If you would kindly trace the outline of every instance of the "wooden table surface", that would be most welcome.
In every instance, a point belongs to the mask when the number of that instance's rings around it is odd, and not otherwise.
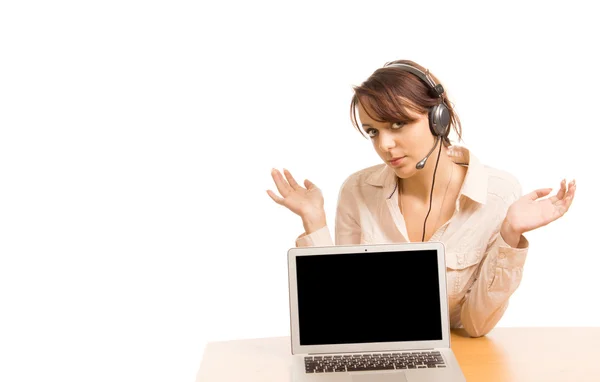
[[[478,338],[469,338],[463,330],[452,331],[451,345],[467,381],[506,382],[600,382],[600,350],[596,347],[600,342],[600,328],[496,328],[486,336]],[[289,337],[265,338],[207,343],[196,382],[226,381],[261,382],[276,381],[290,381],[291,350]]]

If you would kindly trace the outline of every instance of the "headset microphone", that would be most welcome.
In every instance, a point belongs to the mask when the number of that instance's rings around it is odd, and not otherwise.
[[[416,164],[416,169],[423,169],[425,165],[427,160],[433,152],[437,146],[438,142],[440,141],[440,137],[438,136],[433,146],[425,158],[420,161]]]

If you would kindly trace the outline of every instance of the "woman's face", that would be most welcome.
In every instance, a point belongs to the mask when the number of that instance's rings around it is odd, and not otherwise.
[[[409,124],[405,124],[388,122],[379,122],[372,119],[369,115],[375,115],[370,109],[368,114],[363,106],[359,101],[357,110],[362,127],[365,132],[370,138],[377,153],[384,162],[389,166],[393,168],[397,176],[401,178],[406,178],[410,177],[419,170],[416,169],[416,164],[424,158],[425,158],[435,143],[435,139],[430,130],[428,118],[427,114],[421,114],[411,111],[408,113],[418,120]]]

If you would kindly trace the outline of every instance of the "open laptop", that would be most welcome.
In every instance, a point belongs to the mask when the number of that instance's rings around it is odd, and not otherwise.
[[[290,300],[291,345],[293,357],[292,380],[302,382],[322,381],[373,382],[454,382],[466,380],[450,347],[450,334],[446,287],[445,248],[441,242],[291,248],[288,253]]]

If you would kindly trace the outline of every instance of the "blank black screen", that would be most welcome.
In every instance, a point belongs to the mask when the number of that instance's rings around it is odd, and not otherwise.
[[[434,340],[442,340],[441,316],[437,254],[435,250],[419,250],[398,252],[360,253],[302,256],[296,259],[300,345],[313,345]]]

